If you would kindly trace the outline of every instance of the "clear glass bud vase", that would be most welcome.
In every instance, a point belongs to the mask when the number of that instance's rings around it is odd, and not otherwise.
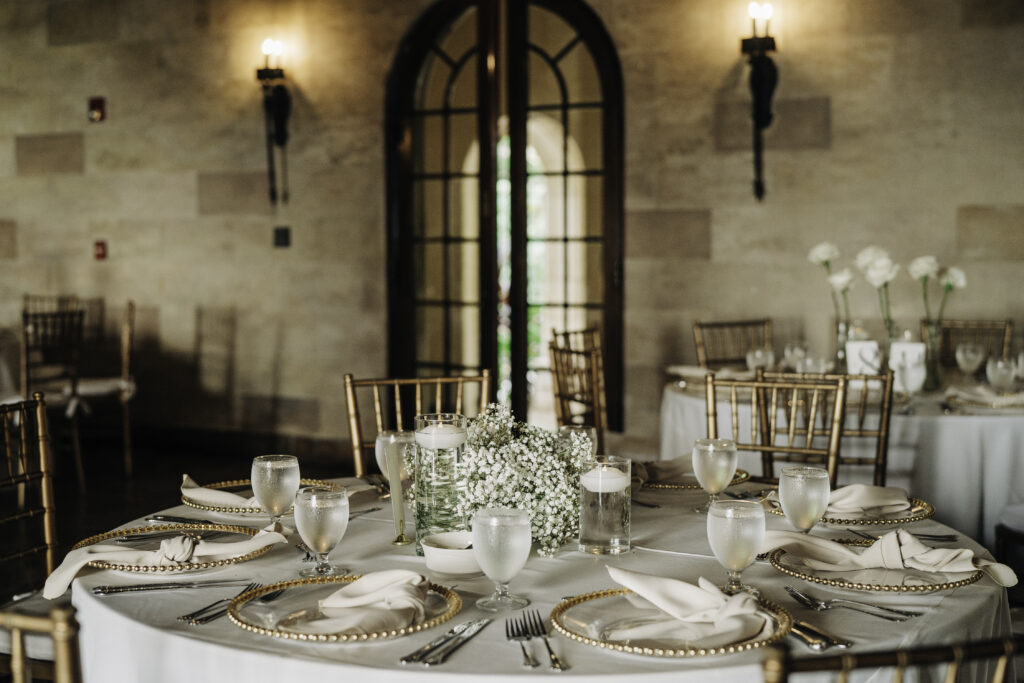
[[[845,373],[847,370],[846,347],[846,342],[851,340],[851,327],[849,322],[845,320],[835,320],[835,346],[836,350],[835,365],[835,373]]]
[[[940,350],[942,335],[941,322],[929,320],[925,322],[925,361],[926,375],[923,390],[927,392],[937,391],[942,388],[942,382],[940,358]]]

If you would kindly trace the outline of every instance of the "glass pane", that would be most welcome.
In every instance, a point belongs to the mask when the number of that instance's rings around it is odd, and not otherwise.
[[[455,77],[449,97],[449,108],[475,108],[477,104],[477,59],[475,54],[468,58],[460,67]]]
[[[471,8],[452,23],[449,33],[441,40],[439,47],[454,61],[458,61],[469,49],[474,49],[477,43],[477,16],[475,8]]]
[[[528,97],[527,102],[529,106],[548,105],[560,105],[565,98],[562,93],[560,85],[551,64],[536,52],[531,50],[528,57]]]
[[[414,188],[416,207],[414,232],[415,236],[437,237],[443,234],[443,203],[444,181],[438,180],[419,180],[414,182]]]
[[[421,77],[420,88],[417,98],[417,109],[442,109],[447,82],[451,75],[451,69],[444,61],[435,55],[427,57],[429,65]]]
[[[416,295],[418,299],[439,300],[444,297],[444,290],[442,252],[443,247],[442,243],[418,243],[415,249],[415,262],[417,284]]]
[[[459,178],[449,182],[450,193],[449,234],[453,236],[479,238],[479,182],[477,178]]]
[[[553,56],[559,52],[576,36],[576,32],[568,24],[555,14],[545,9],[533,5],[529,6],[528,22],[528,41]]]
[[[583,42],[578,42],[559,62],[559,66],[568,91],[568,100],[573,103],[584,102],[596,102],[602,100],[601,86],[599,76],[592,56]]]
[[[527,300],[529,304],[535,304],[564,301],[565,291],[564,278],[565,274],[564,245],[560,242],[527,241]]]
[[[527,163],[528,171],[539,172],[560,172],[565,168],[564,155],[564,128],[560,121],[558,112],[534,112],[529,114],[527,124]],[[579,155],[579,151],[571,150],[570,153]]]
[[[479,344],[479,327],[480,315],[478,306],[457,306],[450,309],[450,330],[452,355],[451,362],[464,365],[478,365],[480,361]]]
[[[601,303],[603,296],[603,288],[604,278],[602,256],[603,251],[601,243],[577,242],[570,242],[567,246],[569,262],[567,285],[567,301],[574,304]]]
[[[552,331],[565,329],[563,322],[564,318],[562,307],[535,306],[528,309],[528,315],[539,332],[537,340],[530,339],[528,366],[532,368],[547,368],[550,364],[550,359],[548,347],[552,337]]]
[[[444,335],[440,333],[444,328],[444,310],[442,306],[420,305],[416,307],[416,334],[417,338],[416,351],[417,362],[444,362]]]
[[[477,141],[477,116],[473,114],[450,115],[449,127],[448,166],[448,172],[477,174],[479,170],[479,151]]]
[[[454,301],[479,302],[479,245],[474,242],[457,242],[448,245],[449,291],[449,298]]]
[[[565,184],[562,176],[529,176],[527,182],[527,234],[529,238],[559,237],[563,236],[564,215],[563,210],[563,194],[562,189]]]
[[[415,149],[414,173],[438,173],[442,171],[443,158],[442,154],[444,139],[443,117],[439,115],[418,116],[415,125],[416,129],[414,133],[418,142]]]
[[[569,237],[603,237],[603,178],[599,176],[569,176],[567,180],[568,195],[567,230]]]
[[[568,166],[570,171],[587,170],[602,170],[602,112],[598,109],[574,109],[569,112],[569,134],[572,140],[574,149],[569,154]]]

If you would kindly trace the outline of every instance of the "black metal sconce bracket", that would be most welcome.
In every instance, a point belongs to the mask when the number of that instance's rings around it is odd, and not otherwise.
[[[753,187],[755,197],[760,201],[765,196],[765,187],[763,179],[763,142],[762,131],[772,123],[773,117],[771,106],[773,97],[778,81],[778,69],[767,53],[775,50],[775,40],[772,36],[756,37],[741,40],[741,53],[749,56],[750,72],[749,83],[752,99],[754,170],[755,177]]]
[[[281,201],[286,204],[289,200],[286,147],[288,139],[288,122],[291,112],[291,96],[286,86],[278,81],[284,81],[284,73],[282,69],[261,68],[257,70],[257,77],[262,86],[265,121],[265,137],[268,165],[269,196],[271,204],[276,205],[278,200],[277,178],[274,147],[280,148],[281,184]]]

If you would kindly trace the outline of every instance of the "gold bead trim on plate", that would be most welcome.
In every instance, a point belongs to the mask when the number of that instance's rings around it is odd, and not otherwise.
[[[462,598],[448,587],[428,582],[428,590],[438,594],[446,601],[446,610],[441,614],[421,623],[401,628],[364,634],[336,633],[321,634],[311,633],[302,633],[260,626],[244,619],[240,612],[241,606],[263,595],[283,589],[299,586],[321,584],[351,583],[363,575],[348,575],[339,577],[315,577],[284,581],[268,585],[237,596],[228,605],[227,614],[230,621],[246,631],[275,638],[312,642],[357,642],[374,641],[399,637],[429,629],[451,620],[462,608]]]
[[[820,523],[840,526],[888,526],[908,524],[925,520],[934,516],[935,510],[933,505],[919,498],[908,498],[912,511],[916,509],[921,511],[906,517],[854,518],[850,519],[833,517],[823,517]],[[770,514],[785,516],[780,503],[774,501],[766,509]]]
[[[181,500],[184,505],[204,511],[237,514],[267,515],[260,507],[244,507],[212,506],[201,503],[190,498],[182,493]],[[218,482],[204,485],[203,488],[222,490],[232,488],[251,487],[251,479],[238,479]],[[322,486],[334,489],[340,489],[339,485],[316,479],[300,479],[300,486]],[[291,513],[291,506],[286,514]]]
[[[163,565],[135,565],[111,562],[99,559],[89,561],[88,566],[103,569],[110,569],[120,571],[147,573],[161,573],[194,571],[241,563],[263,555],[271,549],[272,545],[268,545],[240,556],[208,561]],[[254,536],[261,530],[245,526],[210,524],[164,524],[115,530],[91,536],[75,544],[73,550],[123,536],[168,531],[219,531]]]
[[[699,483],[667,482],[645,482],[642,488],[659,489],[679,489],[698,490],[703,489]],[[746,482],[750,477],[750,473],[742,469],[737,469],[735,474],[729,486],[735,485]]]
[[[571,608],[588,601],[621,595],[627,595],[633,591],[623,588],[616,588],[583,594],[562,600],[551,612],[550,618],[555,630],[571,640],[595,647],[613,651],[657,657],[690,658],[740,653],[768,646],[782,639],[790,632],[793,621],[792,616],[780,604],[764,599],[758,601],[759,606],[770,614],[775,623],[775,630],[771,636],[758,640],[749,640],[718,647],[704,648],[653,648],[630,645],[618,642],[594,639],[571,630],[562,621],[564,614]]]

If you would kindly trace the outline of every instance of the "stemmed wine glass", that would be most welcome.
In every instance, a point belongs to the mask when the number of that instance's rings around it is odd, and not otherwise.
[[[779,498],[785,516],[796,529],[807,534],[821,518],[827,508],[830,498],[830,483],[828,471],[822,468],[799,466],[790,466],[782,469],[779,484]]]
[[[508,592],[508,584],[524,565],[531,549],[531,519],[528,511],[508,508],[490,508],[477,511],[472,520],[472,541],[475,557],[484,573],[495,583],[495,591],[491,596],[479,599],[475,605],[487,611],[495,611],[519,609],[530,604],[528,599],[520,595],[513,595]]]
[[[291,455],[265,455],[254,457],[251,470],[251,481],[253,492],[262,509],[271,516],[271,525],[276,531],[282,517],[292,504],[300,484],[299,464],[296,457]]]
[[[347,490],[343,487],[337,488],[318,486],[300,488],[294,499],[294,511],[297,530],[305,544],[316,556],[316,565],[299,571],[301,576],[334,576],[347,574],[349,570],[331,566],[327,556],[338,544],[346,532],[349,519],[349,506]]]
[[[590,453],[591,459],[596,455],[598,446],[597,441],[597,432],[596,427],[580,425],[563,425],[558,427],[558,440],[567,442],[571,439],[573,434],[584,434],[589,438],[591,445]]]
[[[725,489],[733,480],[737,467],[737,449],[734,441],[719,439],[697,439],[692,450],[692,464],[695,475],[702,488],[709,493],[709,501],[694,511],[701,513],[707,512],[709,505],[717,499],[717,494]]]
[[[955,357],[958,367],[965,377],[970,378],[976,374],[986,359],[986,349],[978,343],[971,341],[959,343],[955,351]]]
[[[763,544],[766,526],[764,510],[760,502],[747,500],[716,500],[710,504],[707,519],[707,535],[712,550],[719,563],[727,570],[728,584],[721,590],[730,595],[743,591],[759,596],[759,591],[753,587],[742,585],[740,579],[742,571],[752,564]]]

